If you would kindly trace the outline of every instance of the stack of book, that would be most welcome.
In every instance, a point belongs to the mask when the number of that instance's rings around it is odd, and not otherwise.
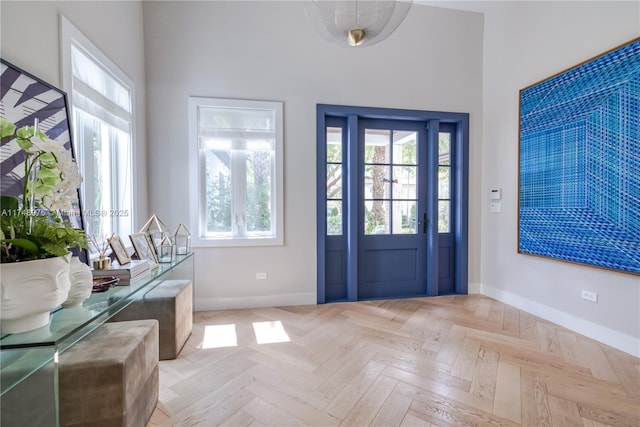
[[[94,278],[101,277],[115,277],[119,279],[118,285],[128,285],[137,280],[144,277],[150,273],[150,263],[146,260],[132,260],[131,262],[124,265],[114,266],[112,268],[100,270],[92,270],[93,276]]]

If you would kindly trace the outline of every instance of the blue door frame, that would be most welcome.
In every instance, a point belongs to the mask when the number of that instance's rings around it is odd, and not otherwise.
[[[361,281],[362,252],[361,247],[361,209],[362,192],[360,175],[362,159],[358,142],[359,123],[364,120],[391,120],[422,124],[426,127],[428,167],[427,192],[431,195],[427,199],[428,232],[426,238],[427,251],[424,296],[433,296],[445,293],[466,294],[468,289],[468,184],[468,137],[469,115],[465,113],[455,113],[345,106],[318,104],[317,109],[317,303],[337,301],[355,301],[359,299],[358,285]],[[342,234],[327,236],[327,185],[326,181],[327,161],[327,130],[329,126],[342,128]],[[451,133],[451,232],[446,235],[438,234],[434,218],[438,217],[437,185],[438,163],[438,135],[442,130]],[[453,263],[451,274],[439,274],[439,266],[446,255]]]

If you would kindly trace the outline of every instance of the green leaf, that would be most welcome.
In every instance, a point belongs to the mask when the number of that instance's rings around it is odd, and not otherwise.
[[[38,137],[43,140],[47,139],[48,137],[46,133],[39,128],[37,132]]]
[[[19,202],[17,197],[13,196],[0,196],[0,209],[3,211],[13,212],[17,212],[19,208]]]
[[[57,165],[57,160],[53,153],[46,152],[39,156],[39,160],[41,164],[42,165],[48,167],[53,167]]]
[[[30,240],[21,238],[15,239],[5,239],[1,241],[4,243],[11,244],[15,246],[19,247],[32,254],[36,254],[39,252],[39,248],[37,244]]]
[[[43,167],[38,170],[37,177],[39,179],[44,179],[57,178],[59,182],[61,171],[57,168]]]
[[[18,137],[17,140],[17,142],[21,149],[28,152],[33,147],[33,143],[27,138],[22,138]]]
[[[15,134],[16,126],[4,117],[0,117],[0,138],[4,138]]]

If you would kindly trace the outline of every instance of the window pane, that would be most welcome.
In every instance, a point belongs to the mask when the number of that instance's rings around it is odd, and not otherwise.
[[[342,199],[342,164],[327,164],[327,175],[326,179],[327,193],[327,199]]]
[[[327,235],[342,235],[343,226],[342,221],[342,201],[337,201],[333,200],[331,201],[327,201]]]
[[[416,199],[416,179],[417,167],[413,166],[393,166],[393,199]]]
[[[451,133],[439,133],[439,165],[450,165],[450,141]]]
[[[80,155],[78,164],[84,181],[81,186],[82,199],[84,203],[83,207],[85,212],[85,230],[88,235],[94,235],[99,239],[114,232],[111,227],[111,222],[106,214],[111,208],[110,197],[111,191],[110,156],[108,128],[100,121],[80,110],[76,109],[76,121],[77,125],[76,136]]]
[[[438,178],[439,182],[438,187],[438,199],[450,199],[450,167],[439,167],[439,171]]]
[[[246,194],[246,228],[248,232],[266,232],[271,231],[271,199],[272,155],[270,151],[253,151],[246,154],[247,187]]]
[[[389,208],[390,202],[377,200],[375,201],[365,201],[365,211],[364,213],[365,217],[364,226],[366,235],[379,234],[390,234],[390,212]]]
[[[327,153],[327,162],[332,163],[342,163],[342,128],[328,127],[326,131],[327,133],[326,135],[327,145],[326,149]]]
[[[76,46],[72,46],[71,51],[72,73],[75,78],[86,85],[89,90],[87,90],[82,87],[78,87],[79,83],[76,80],[74,89],[79,91],[96,103],[102,108],[109,109],[109,102],[116,105],[128,113],[132,112],[130,89],[124,86],[100,65],[95,62],[79,50]],[[100,95],[106,99],[100,99],[96,94]]]
[[[75,135],[77,156],[79,169],[83,179],[81,186],[85,226],[85,230],[88,235],[95,235],[99,238],[116,233],[125,236],[132,233],[132,214],[131,141],[129,134],[105,123],[81,110],[75,108]]]
[[[282,103],[189,97],[189,116],[195,132],[191,133],[192,145],[197,150],[199,161],[196,171],[199,183],[200,198],[192,200],[192,208],[196,208],[199,213],[199,230],[194,243],[206,246],[260,246],[266,244],[282,244],[282,236],[276,235],[283,227],[281,185],[280,175],[282,159],[281,149]],[[200,169],[204,164],[205,170]]]
[[[416,201],[407,201],[395,202],[392,203],[393,209],[393,234],[416,234]]]
[[[394,131],[393,136],[394,139],[393,144],[393,164],[402,164],[413,165],[417,164],[416,145],[417,136],[416,132],[402,131]]]
[[[230,151],[215,151],[209,150],[205,152],[205,178],[206,234],[217,233],[231,233],[231,155]]]
[[[267,131],[271,131],[275,130],[275,111],[270,109],[237,108],[217,107],[200,107],[198,120],[199,130],[215,129],[239,132],[245,132],[245,137],[256,136],[247,132]]]
[[[132,199],[132,178],[131,173],[132,169],[132,151],[131,138],[129,134],[111,126],[112,160],[112,170],[115,176],[112,177],[112,184],[114,188],[112,195],[112,219],[113,231],[122,236],[126,236],[133,233]]]
[[[438,231],[442,233],[450,232],[450,201],[438,201]]]
[[[386,130],[369,129],[365,129],[365,163],[388,164],[390,161],[390,131]]]
[[[390,196],[390,167],[378,165],[370,165],[365,167],[364,197],[368,199],[388,199]]]
[[[61,42],[69,60],[62,63],[65,89],[72,93],[72,110],[74,121],[73,129],[77,163],[82,176],[81,195],[85,231],[89,235],[95,235],[99,241],[113,234],[127,236],[133,232],[133,190],[133,164],[134,138],[132,133],[135,108],[132,97],[133,82],[95,46],[88,41],[72,36],[77,30],[64,21],[63,26],[70,30]]]

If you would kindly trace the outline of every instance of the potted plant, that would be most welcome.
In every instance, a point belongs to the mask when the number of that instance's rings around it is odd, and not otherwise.
[[[0,196],[0,284],[2,288],[0,315],[3,333],[16,333],[38,328],[48,324],[50,311],[66,300],[70,288],[69,271],[70,254],[68,248],[73,247],[87,248],[87,241],[84,231],[73,227],[68,220],[64,220],[62,213],[73,214],[73,204],[77,199],[77,190],[82,180],[70,152],[60,144],[51,140],[36,125],[18,128],[4,117],[0,117],[0,139],[14,139],[25,154],[22,197]]]

